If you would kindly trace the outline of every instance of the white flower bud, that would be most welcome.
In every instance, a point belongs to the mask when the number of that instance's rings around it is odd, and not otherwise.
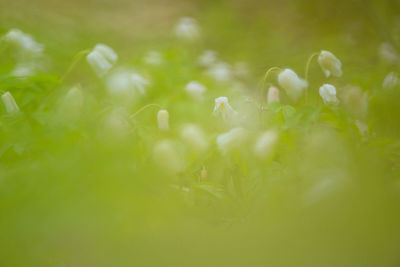
[[[219,62],[212,65],[210,67],[207,71],[207,74],[215,80],[219,82],[227,82],[231,80],[232,78],[232,73],[231,66],[227,63],[223,62]]]
[[[221,153],[225,154],[238,147],[239,146],[246,140],[247,134],[246,130],[242,128],[234,128],[229,131],[225,133],[219,135],[216,140],[217,146]]]
[[[153,151],[153,159],[165,172],[174,174],[183,171],[185,167],[185,163],[182,156],[179,155],[182,153],[179,153],[175,143],[169,140],[164,140],[159,142],[154,146]]]
[[[35,41],[31,36],[25,33],[18,29],[12,29],[4,35],[4,40],[17,46],[22,50],[33,54],[38,54],[42,53],[43,49],[43,46]]]
[[[268,93],[267,99],[268,103],[269,104],[274,102],[278,102],[278,103],[280,102],[279,91],[277,88],[272,86],[272,87],[269,88]]]
[[[197,100],[201,100],[203,97],[204,92],[206,91],[206,87],[200,83],[196,81],[192,81],[186,85],[185,90],[189,96],[193,99]]]
[[[331,75],[337,77],[343,76],[342,75],[342,68],[341,70],[342,65],[341,61],[334,55],[330,52],[328,51],[322,50],[318,58],[318,62],[320,66],[326,77],[330,77]]]
[[[289,69],[284,69],[278,76],[278,82],[280,86],[284,89],[285,89],[286,93],[293,101],[297,101],[301,96],[304,90],[308,85],[306,81],[298,77],[298,76],[293,70]]]
[[[392,89],[397,85],[399,81],[399,77],[398,77],[397,73],[393,72],[390,72],[385,78],[382,85],[384,89]]]
[[[146,55],[144,59],[144,62],[149,65],[158,66],[162,64],[163,62],[163,58],[161,54],[157,51],[149,51]]]
[[[2,96],[2,100],[5,106],[7,112],[10,114],[19,112],[19,108],[14,98],[10,92],[5,92]]]
[[[215,104],[213,114],[216,116],[220,115],[223,119],[223,120],[228,121],[234,119],[238,114],[238,112],[233,109],[230,105],[227,97],[219,97],[215,99]]]
[[[94,48],[86,57],[87,61],[99,77],[101,77],[105,75],[113,66],[117,60],[118,58],[117,54],[109,47],[103,44],[97,44]]]
[[[157,113],[158,126],[160,130],[164,131],[168,131],[169,129],[169,114],[167,110],[159,110],[158,115]]]
[[[217,52],[212,50],[205,50],[202,55],[199,57],[198,61],[201,66],[208,67],[214,64],[217,60]]]
[[[183,127],[180,134],[182,139],[185,143],[187,145],[195,152],[197,153],[201,153],[207,150],[208,146],[208,143],[204,135],[204,134],[198,126],[192,124],[188,124]]]
[[[185,17],[180,19],[178,23],[175,27],[175,33],[178,38],[185,40],[192,41],[198,39],[200,36],[200,29],[198,25],[196,20],[193,18],[187,17]]]
[[[272,154],[274,150],[278,138],[278,134],[275,131],[271,130],[263,133],[257,140],[254,146],[254,153],[257,157],[262,159],[266,158]]]
[[[338,100],[336,96],[336,89],[333,85],[329,84],[323,84],[319,89],[319,93],[324,102],[324,104],[328,105],[331,104],[337,104],[338,102]]]

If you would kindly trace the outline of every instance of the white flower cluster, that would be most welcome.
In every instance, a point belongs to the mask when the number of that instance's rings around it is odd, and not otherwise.
[[[136,114],[129,116],[128,108],[123,104],[130,104],[139,96],[145,96],[150,83],[147,72],[144,77],[135,70],[121,67],[114,68],[118,60],[118,55],[112,48],[104,44],[96,44],[92,50],[87,54],[86,59],[89,65],[104,84],[108,94],[117,105],[107,109],[101,122],[107,137],[112,136],[117,139],[127,137],[132,128],[130,120]],[[234,102],[235,110],[226,96],[215,97],[213,115],[222,119],[221,127],[225,127],[223,131],[216,136],[215,145],[222,155],[226,155],[241,147],[250,148],[254,156],[260,160],[270,160],[275,154],[276,148],[279,142],[280,134],[277,129],[257,130],[253,131],[241,121],[243,113],[240,105]],[[174,123],[170,124],[170,112],[166,109],[160,108],[157,113],[155,126],[158,128],[157,135],[163,137],[153,145],[153,157],[159,166],[168,172],[175,174],[183,172],[186,167],[185,153],[197,156],[206,153],[210,148],[210,141],[206,134],[198,124],[188,123],[180,127],[178,143],[170,138],[174,135]],[[249,77],[249,67],[246,62],[239,62],[230,64],[219,59],[217,52],[210,50],[205,50],[198,59],[198,65],[216,85],[230,87],[230,92],[235,93],[233,87],[244,87],[242,82]],[[285,99],[285,95],[293,102],[299,101],[309,85],[308,80],[302,78],[293,70],[289,68],[281,69],[277,77],[277,86],[269,86],[267,96],[267,104],[278,103]],[[351,88],[340,99],[347,111],[353,115],[358,125],[363,125],[367,107],[367,96],[361,89]],[[82,114],[87,95],[78,85],[68,90],[62,101],[60,111],[65,114],[69,114],[69,120],[76,120]],[[8,42],[18,46],[21,50],[39,54],[43,52],[43,47],[34,41],[32,37],[18,30],[12,30],[3,37]],[[338,77],[342,76],[342,63],[335,55],[323,49],[318,55],[318,63],[326,78]],[[208,99],[213,83],[206,79],[204,83],[194,80],[185,81],[186,85],[182,86],[187,96],[201,104],[200,100]],[[186,17],[181,19],[175,27],[175,34],[180,39],[194,41],[200,37],[200,27],[195,19]],[[339,100],[335,86],[326,82],[319,89],[319,94],[325,105],[337,105]],[[148,52],[142,59],[148,66],[168,66],[167,62],[162,53],[153,50]],[[9,91],[2,95],[2,100],[8,114],[17,114],[20,110],[14,98]],[[397,74],[391,72],[383,81],[383,87],[388,89],[393,88],[399,84]],[[28,63],[22,61],[14,71],[14,75],[28,75],[31,68]],[[283,89],[285,94],[281,95],[279,89]],[[388,57],[389,51],[383,52]],[[264,111],[261,104],[260,113]],[[250,146],[242,146],[246,143]]]
[[[278,78],[278,82],[279,86],[285,90],[286,94],[293,102],[297,102],[302,96],[304,92],[307,88],[309,86],[308,81],[299,77],[296,72],[288,68],[286,68],[279,72]],[[335,55],[328,51],[322,50],[318,55],[318,62],[323,72],[327,78],[332,77],[339,77],[343,75],[342,68],[342,63]],[[338,100],[336,96],[336,89],[334,85],[328,84],[324,84],[319,88],[319,93],[325,104],[328,105],[337,104]],[[276,88],[272,86],[268,92],[268,103],[280,101],[279,92]]]

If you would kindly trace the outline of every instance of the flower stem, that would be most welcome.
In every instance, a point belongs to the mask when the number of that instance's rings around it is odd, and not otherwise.
[[[308,84],[309,82],[308,80],[309,72],[310,65],[314,57],[319,55],[319,52],[314,52],[316,53],[311,54],[307,61],[306,65],[305,74],[305,79]],[[305,92],[305,95],[306,103],[308,103],[308,87]]]
[[[91,50],[87,49],[79,52],[75,55],[71,64],[67,70],[64,74],[61,79],[63,82],[70,73],[76,65],[83,57],[89,53],[90,53]]]
[[[271,67],[271,68],[267,70],[266,75],[265,73],[263,81],[262,85],[262,88],[260,89],[264,89],[264,88],[266,84],[267,78],[268,80],[268,75],[273,71],[279,71],[282,69],[278,67]]]
[[[153,106],[162,109],[162,107],[160,105],[156,104],[148,104],[144,106],[137,111],[129,117],[132,119],[140,113],[146,109]]]
[[[262,114],[264,110],[264,98],[263,94],[266,84],[268,78],[270,73],[271,73],[274,71],[279,71],[282,69],[278,67],[270,67],[266,72],[262,81],[262,83],[260,91],[260,102],[259,113],[260,125],[262,126],[263,115]]]

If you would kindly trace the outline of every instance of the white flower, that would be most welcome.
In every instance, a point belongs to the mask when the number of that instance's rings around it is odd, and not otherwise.
[[[208,143],[201,129],[197,126],[193,124],[188,124],[184,126],[183,127],[180,133],[182,139],[193,151],[197,153],[201,153],[208,149]]]
[[[398,83],[399,82],[399,78],[396,72],[390,72],[385,78],[382,85],[384,89],[391,89],[395,87]]]
[[[298,75],[292,70],[287,68],[282,71],[278,76],[278,82],[281,87],[285,90],[287,94],[292,100],[297,101],[301,96],[304,90],[308,85],[306,81],[298,77]]]
[[[175,27],[175,33],[177,37],[186,40],[192,41],[198,39],[200,36],[200,29],[198,25],[196,20],[193,18],[187,17],[183,17],[185,18],[181,18]]]
[[[323,100],[326,105],[331,104],[335,104],[339,101],[338,100],[336,96],[336,89],[333,85],[329,84],[323,84],[319,89],[319,93]]]
[[[105,58],[104,58],[100,52],[96,51],[93,51],[89,54],[88,54],[86,58],[91,67],[93,68],[96,73],[99,77],[103,76],[111,69],[113,65]]]
[[[114,51],[114,50],[107,46],[103,44],[97,44],[94,48],[86,57],[87,61],[89,64],[94,70],[99,77],[101,77],[105,75],[113,66],[116,62],[118,58],[118,56]]]
[[[219,135],[216,140],[217,146],[221,153],[225,154],[229,152],[233,149],[238,147],[239,146],[246,140],[247,134],[246,130],[242,128],[234,128],[229,131],[225,133]]]
[[[146,91],[146,87],[150,83],[140,75],[131,70],[125,69],[120,69],[107,76],[106,83],[107,90],[110,95],[120,100],[128,103],[134,100],[136,92],[138,92],[143,95]]]
[[[203,97],[204,92],[207,90],[205,86],[200,83],[196,81],[192,81],[186,85],[185,90],[190,97],[197,100],[202,99]]]
[[[96,51],[97,51],[103,55],[103,57],[107,59],[110,63],[115,64],[118,59],[118,56],[114,50],[110,47],[104,44],[96,44],[93,50]]]
[[[123,99],[131,101],[133,98],[135,94],[135,89],[131,79],[132,74],[129,70],[122,69],[113,73],[107,77],[106,82],[106,86],[107,90],[110,95],[119,99]]]
[[[207,74],[214,79],[219,82],[227,82],[231,80],[232,78],[232,73],[231,66],[227,63],[223,62],[219,62],[212,65],[210,67],[207,71]]]
[[[5,92],[2,96],[2,100],[5,106],[7,112],[10,113],[10,114],[19,112],[19,108],[14,98],[10,92]]]
[[[163,63],[163,59],[162,54],[157,51],[149,51],[146,55],[144,59],[144,62],[149,65],[158,66],[162,64]]]
[[[4,37],[3,37],[5,41],[13,44],[17,46],[22,50],[33,54],[38,54],[42,53],[43,50],[43,46],[35,41],[31,36],[25,33],[18,29],[11,29],[10,31],[6,33]]]
[[[139,74],[137,73],[133,73],[131,77],[132,81],[132,82],[134,86],[142,95],[146,94],[146,88],[150,83],[149,81]]]
[[[382,43],[379,48],[379,54],[382,59],[383,60],[390,64],[395,64],[400,62],[400,58],[395,49],[390,43]]]
[[[263,133],[257,140],[254,146],[254,153],[257,157],[261,158],[265,158],[271,155],[274,150],[278,136],[277,132],[271,130]]]
[[[164,131],[168,131],[169,129],[169,114],[167,110],[159,110],[158,114],[157,115],[158,126],[160,130]]]
[[[328,51],[322,50],[318,58],[318,62],[320,66],[326,77],[330,77],[331,75],[337,77],[343,76],[342,75],[342,68],[341,70],[342,65],[341,61],[333,54],[332,53]]]
[[[183,159],[182,153],[179,153],[177,145],[175,142],[168,140],[164,140],[157,142],[153,149],[153,159],[165,172],[173,174],[183,171],[185,168],[185,162]]]
[[[230,105],[227,97],[219,97],[215,99],[215,104],[213,113],[215,116],[219,115],[225,120],[230,120],[234,118],[238,113],[238,112],[233,109]]]
[[[202,55],[199,57],[198,61],[201,66],[209,67],[210,66],[215,63],[216,63],[217,59],[217,52],[212,50],[205,50]]]
[[[268,91],[267,99],[268,103],[269,104],[274,102],[278,102],[278,103],[280,102],[279,91],[276,87],[271,86]]]

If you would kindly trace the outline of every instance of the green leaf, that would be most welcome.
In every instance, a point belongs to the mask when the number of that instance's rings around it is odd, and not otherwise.
[[[221,188],[215,186],[215,185],[208,183],[203,183],[195,185],[195,188],[200,189],[200,190],[209,194],[219,199],[222,199],[224,196],[224,190]]]

